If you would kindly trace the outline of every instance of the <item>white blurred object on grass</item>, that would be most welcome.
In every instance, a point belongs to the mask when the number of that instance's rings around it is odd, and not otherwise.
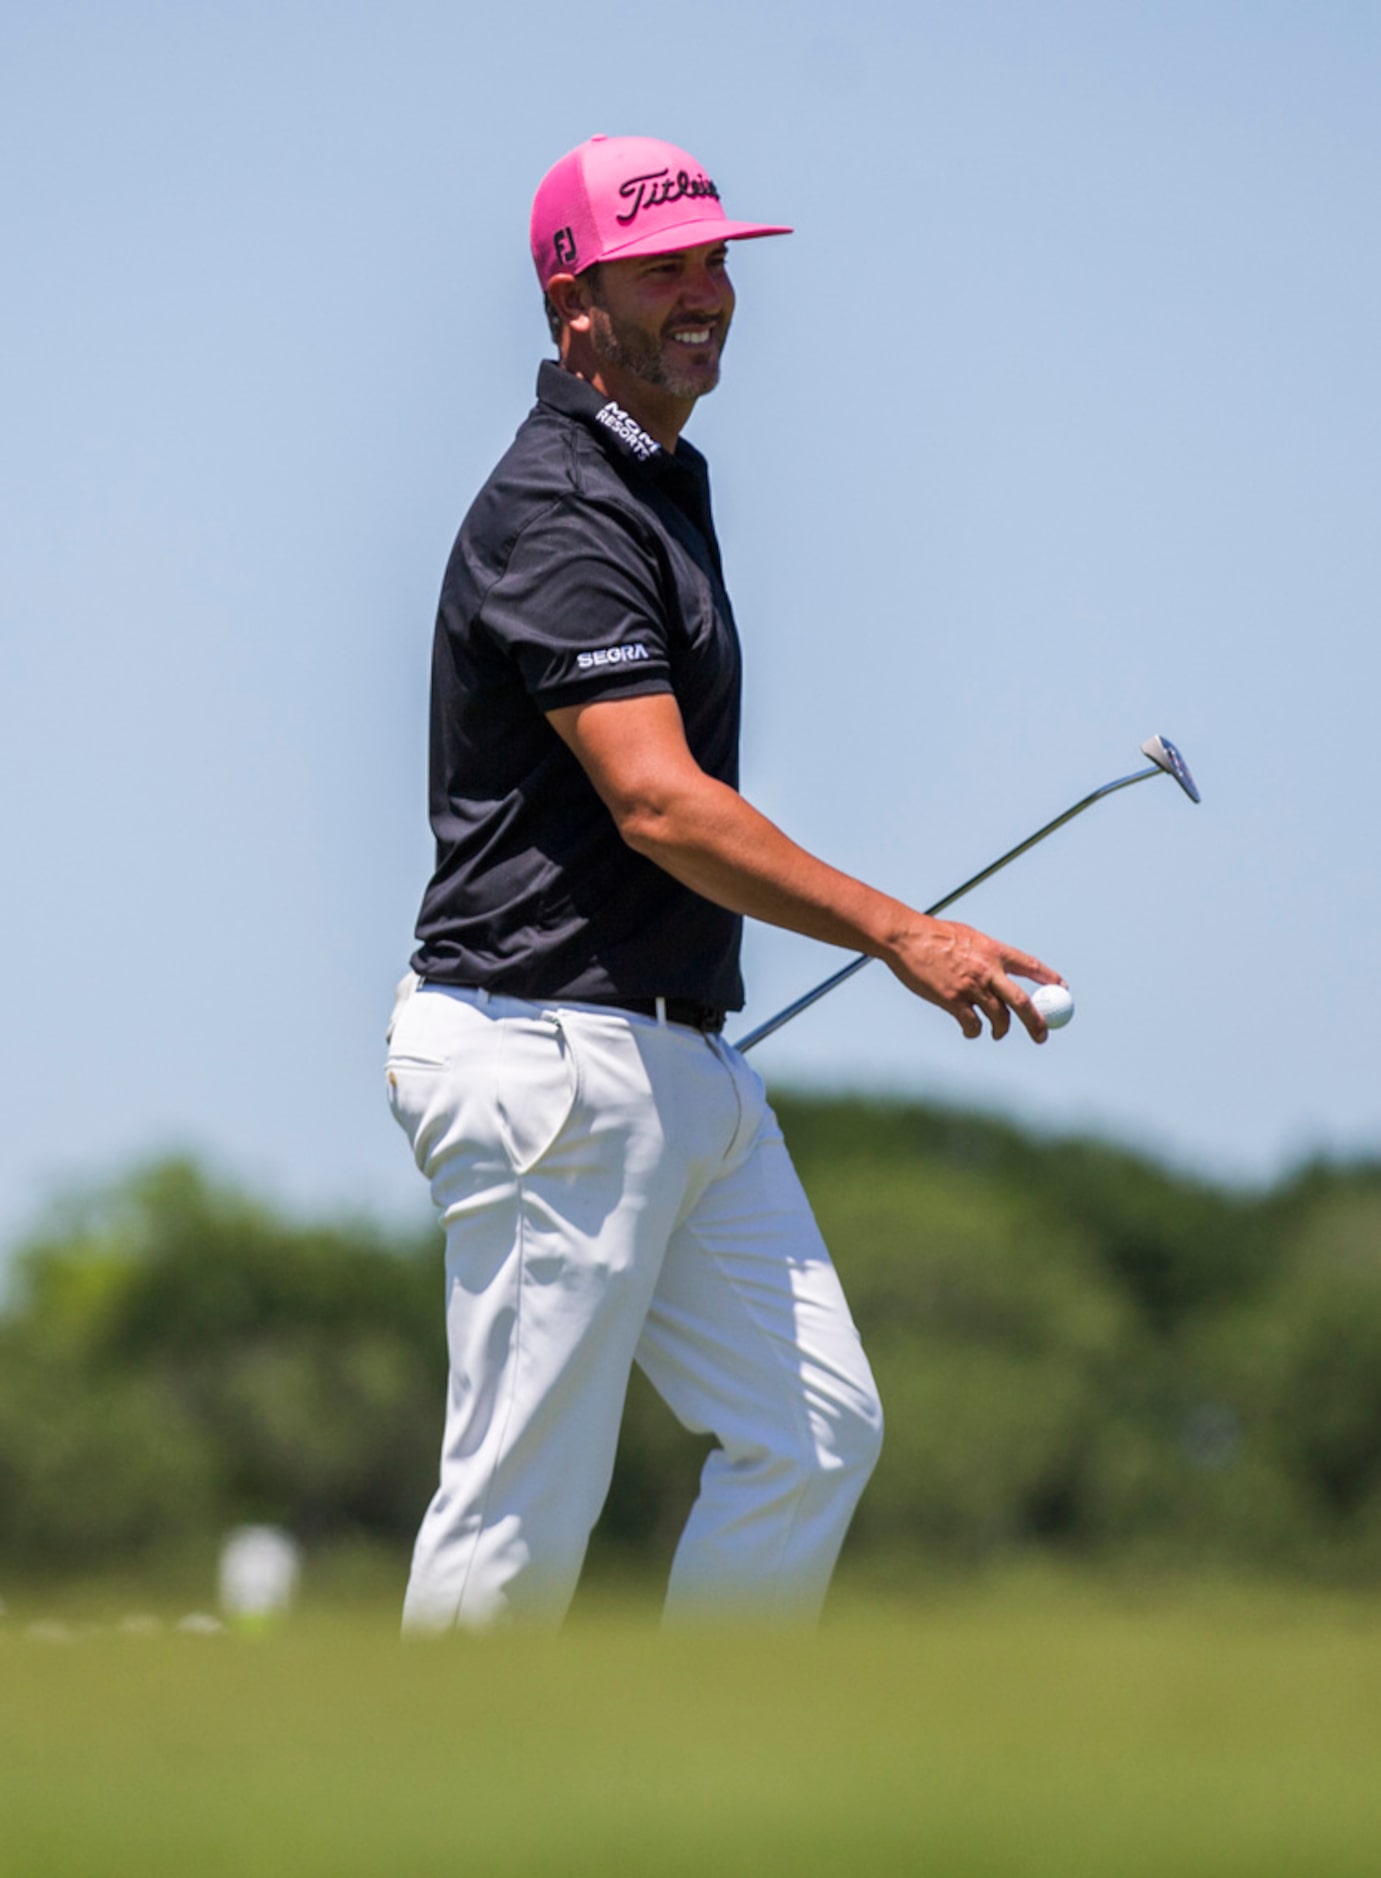
[[[301,1551],[296,1541],[287,1533],[273,1526],[252,1525],[236,1528],[228,1534],[222,1548],[219,1565],[219,1602],[229,1620],[243,1627],[255,1628],[285,1616],[295,1599],[301,1568]]]

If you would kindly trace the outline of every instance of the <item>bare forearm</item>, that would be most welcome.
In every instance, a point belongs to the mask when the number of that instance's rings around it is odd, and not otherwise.
[[[1045,1024],[1009,973],[1052,983],[1059,976],[1036,959],[958,923],[931,918],[831,867],[798,846],[731,788],[708,775],[690,756],[675,699],[661,694],[560,709],[549,714],[552,725],[578,758],[626,842],[695,892],[736,912],[881,958],[910,990],[949,1011],[969,1037],[981,1034],[981,1012],[997,1037],[1005,1034],[1014,1011],[1037,1042],[1045,1038]]]
[[[885,957],[903,932],[914,927],[924,916],[811,855],[733,790],[701,773],[653,804],[643,803],[621,821],[620,830],[629,845],[699,894],[735,912],[829,943]]]

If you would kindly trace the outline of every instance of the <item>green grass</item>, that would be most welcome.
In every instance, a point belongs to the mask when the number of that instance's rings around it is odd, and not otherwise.
[[[280,1878],[558,1874],[1021,1874],[1023,1878],[1219,1878],[1374,1878],[1381,1838],[1381,1614],[1363,1600],[1256,1591],[1117,1592],[1040,1579],[902,1601],[842,1600],[818,1637],[767,1633],[658,1636],[646,1606],[591,1599],[559,1638],[513,1634],[399,1647],[390,1609],[310,1609],[280,1633],[258,1639],[86,1634],[63,1644],[26,1635],[27,1607],[0,1627],[0,1873]]]

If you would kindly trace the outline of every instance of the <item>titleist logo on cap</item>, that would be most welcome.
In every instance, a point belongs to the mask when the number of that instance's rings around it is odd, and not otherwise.
[[[618,195],[625,200],[631,200],[631,207],[625,212],[619,212],[616,217],[618,223],[625,226],[630,225],[641,211],[688,198],[692,199],[711,198],[718,202],[719,192],[715,184],[702,173],[692,176],[685,170],[680,170],[673,176],[668,167],[627,179],[619,185]]]
[[[534,198],[529,231],[534,264],[544,290],[558,274],[583,272],[600,262],[655,256],[738,240],[791,232],[785,225],[731,220],[725,213],[717,185],[694,156],[677,146],[656,138],[593,136],[558,160],[544,176]]]

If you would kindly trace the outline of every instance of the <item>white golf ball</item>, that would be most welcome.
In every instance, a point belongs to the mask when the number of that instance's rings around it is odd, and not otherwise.
[[[1060,985],[1040,985],[1031,993],[1031,1002],[1044,1019],[1048,1029],[1058,1029],[1069,1023],[1074,1013],[1074,1001],[1068,989]]]

